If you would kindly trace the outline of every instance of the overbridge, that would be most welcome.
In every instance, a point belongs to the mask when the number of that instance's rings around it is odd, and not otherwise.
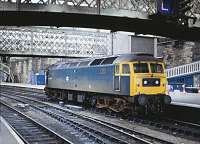
[[[198,18],[195,24],[190,26],[196,26],[192,28],[187,28],[183,26],[177,26],[173,23],[167,22],[160,19],[156,20],[149,19],[149,15],[156,13],[157,0],[138,0],[140,1],[132,0],[8,0],[6,1],[2,0],[0,10],[1,25],[6,26],[4,25],[31,26],[35,25],[40,26],[51,26],[64,27],[68,26],[73,27],[82,27],[89,28],[108,29],[114,31],[126,31],[147,34],[159,35],[162,36],[176,38],[192,40],[199,40],[195,39],[194,35],[199,35],[200,30],[195,27],[199,25],[200,9],[199,10],[200,4],[199,0],[192,1],[193,6],[191,10],[187,12],[188,16],[196,17]]]
[[[76,57],[83,57],[109,55],[112,54],[112,34],[98,31],[96,32],[83,32],[71,30],[63,30],[62,27],[79,27],[103,29],[107,29],[112,31],[126,31],[135,32],[136,34],[146,34],[159,35],[178,39],[195,40],[199,40],[200,32],[200,28],[198,28],[200,13],[200,0],[193,0],[193,8],[186,14],[189,16],[193,16],[198,18],[195,24],[188,28],[181,26],[178,27],[173,24],[155,21],[148,19],[148,16],[156,12],[156,0],[138,0],[140,1],[132,0],[0,0],[0,25],[3,25],[0,28],[0,51],[1,55],[14,56],[27,56]],[[54,28],[49,28],[23,27],[26,26],[57,26]],[[9,26],[20,26],[18,27],[7,27]]]

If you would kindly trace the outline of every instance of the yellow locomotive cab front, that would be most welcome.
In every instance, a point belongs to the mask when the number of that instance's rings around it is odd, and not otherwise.
[[[167,84],[166,75],[164,69],[164,65],[163,63],[153,62],[144,62],[140,61],[142,62],[136,62],[132,64],[132,68],[133,70],[131,75],[130,94],[131,96],[142,95],[165,95],[166,93],[166,82]]]

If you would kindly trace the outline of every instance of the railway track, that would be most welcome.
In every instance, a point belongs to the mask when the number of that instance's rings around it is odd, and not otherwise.
[[[48,101],[49,100],[46,95],[45,95],[43,90],[39,89],[30,88],[20,87],[12,86],[0,85],[0,88],[1,92],[7,91],[7,92],[11,91],[9,92],[14,92],[16,94],[27,96],[27,95],[38,100],[44,101]]]
[[[165,143],[169,144],[172,143],[161,139],[146,135],[130,129],[121,127],[113,124],[111,124],[108,122],[102,121],[86,116],[75,113],[71,111],[61,109],[33,99],[22,96],[20,96],[14,93],[12,94],[4,92],[2,92],[2,96],[21,102],[28,104],[34,108],[45,113],[58,120],[68,125],[71,125],[80,131],[87,133],[91,137],[95,138],[100,143],[105,143],[105,139],[112,142],[117,143],[144,143],[148,144],[153,143]],[[104,139],[101,138],[103,137]]]
[[[20,137],[24,142],[26,144],[72,144],[71,142],[66,139],[62,137],[58,134],[52,131],[46,127],[39,123],[34,120],[26,115],[17,110],[18,109],[13,108],[6,104],[1,101],[0,100],[1,114],[4,118]]]
[[[159,129],[164,132],[167,131],[171,132],[173,134],[178,134],[183,136],[192,137],[197,139],[200,140],[200,126],[199,124],[195,124],[193,123],[187,122],[171,119],[165,117],[161,117],[155,116],[148,119],[135,118],[131,120],[134,122],[140,123],[144,125],[149,125],[156,128],[157,129]]]
[[[148,128],[149,126],[159,130],[160,131],[169,133],[173,135],[177,135],[177,134],[183,137],[188,137],[189,139],[193,139],[193,138],[198,141],[200,140],[200,125],[182,121],[175,120],[167,118],[159,118],[155,117],[150,119],[141,118],[137,117],[135,117],[131,120],[135,123],[147,126]],[[127,133],[131,135],[135,135],[139,137],[146,138],[144,139],[151,142],[164,143],[168,143],[170,142],[159,140],[161,139],[154,138],[150,136],[150,137],[147,135],[142,135],[142,134],[132,130],[132,129],[122,127],[115,124],[111,124],[110,122],[106,122],[99,119],[91,118],[90,116],[82,115],[81,116],[74,113],[73,114],[74,115],[75,115],[78,117],[88,117],[88,118],[113,127],[119,130]],[[24,98],[27,98],[27,94],[31,99],[34,98],[38,103],[37,99],[41,100],[45,100],[45,96],[44,94],[41,99],[41,96],[41,95],[35,97],[34,91],[25,91],[21,89],[22,90],[18,90],[17,94],[20,94],[21,96],[20,92],[23,91],[23,94]],[[70,113],[68,111],[56,108],[57,110],[62,111],[65,113]],[[70,112],[71,115],[72,113]]]

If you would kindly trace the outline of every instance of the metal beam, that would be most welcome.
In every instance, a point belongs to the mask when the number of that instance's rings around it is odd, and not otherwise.
[[[162,36],[166,37],[170,37],[176,39],[192,40],[193,41],[199,40],[200,34],[200,28],[189,28],[182,26],[178,26],[173,23],[165,22],[155,21],[148,19],[143,19],[123,17],[109,16],[100,15],[82,14],[63,13],[45,12],[33,12],[25,11],[27,12],[22,11],[16,12],[18,11],[0,11],[0,17],[1,21],[0,25],[5,26],[14,26],[12,25],[19,26],[46,26],[67,27],[65,26],[72,27],[97,28],[98,29],[106,29],[114,31],[123,31],[134,32],[140,34],[149,34]]]
[[[47,12],[55,12],[68,13],[87,14],[95,14],[113,16],[124,16],[134,18],[148,19],[148,15],[146,13],[142,13],[137,11],[131,11],[126,9],[122,9],[106,8],[102,9],[94,7],[77,7],[69,5],[60,5],[50,4],[46,5],[44,4],[26,3],[22,3],[20,6],[16,3],[0,2],[0,11],[28,11]]]
[[[93,12],[97,14],[101,12],[105,9],[113,9],[117,11],[122,10],[132,11],[133,12],[144,13],[147,15],[152,14],[156,12],[156,6],[157,0],[0,0],[1,1],[2,9],[7,10],[5,11],[14,10],[21,11],[25,10],[32,11],[32,10],[43,11],[48,10],[46,11],[54,12],[58,11],[59,12],[64,12],[66,8],[71,7],[73,8],[69,8],[74,12],[79,12],[80,9],[84,9],[84,11],[86,11],[92,14]],[[193,0],[192,2],[193,8],[186,14],[189,16],[195,16],[196,14],[200,14],[200,9],[199,11],[200,4],[200,0]],[[94,11],[90,8],[97,9]],[[67,12],[71,12],[72,11],[65,11]],[[10,5],[14,5],[13,7]]]

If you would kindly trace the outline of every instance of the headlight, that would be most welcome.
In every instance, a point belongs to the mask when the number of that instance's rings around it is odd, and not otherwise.
[[[145,79],[144,84],[147,85],[148,81],[146,80]]]
[[[157,81],[156,79],[155,84],[157,84],[158,86],[159,82],[158,79]]]

